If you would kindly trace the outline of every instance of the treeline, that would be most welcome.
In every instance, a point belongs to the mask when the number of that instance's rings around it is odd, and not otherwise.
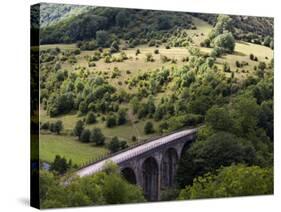
[[[168,12],[145,10],[110,8],[97,7],[76,16],[72,16],[53,25],[42,29],[41,38],[40,43],[44,44],[47,43],[70,43],[79,41],[96,39],[99,34],[103,33],[113,41],[117,38],[121,38],[127,40],[131,43],[142,43],[147,41],[141,39],[147,39],[158,38],[163,35],[162,31],[167,31],[175,27],[192,28],[192,21],[191,16],[186,13]],[[109,41],[108,45],[110,45]]]

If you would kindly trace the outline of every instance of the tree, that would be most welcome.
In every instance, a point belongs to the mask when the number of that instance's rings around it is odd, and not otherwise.
[[[89,112],[87,115],[86,119],[86,123],[89,124],[97,123],[96,122],[96,117],[94,113],[93,112]]]
[[[101,47],[108,47],[109,45],[110,40],[109,35],[109,33],[108,32],[103,30],[100,30],[96,32],[96,41],[98,46]]]
[[[108,146],[108,149],[112,152],[110,153],[114,153],[118,151],[119,151],[119,144],[120,146],[118,137],[114,136],[110,142]]]
[[[90,137],[91,133],[89,129],[83,129],[83,130],[80,136],[80,141],[84,142],[85,143],[91,142],[90,141]]]
[[[145,134],[149,134],[154,133],[154,128],[152,122],[148,121],[147,123],[146,121],[144,128],[144,132]]]
[[[135,115],[138,111],[140,107],[140,100],[135,96],[131,99],[130,103],[132,106],[133,112]]]
[[[82,120],[78,120],[76,123],[76,124],[73,130],[74,134],[80,138],[80,136],[82,132],[84,129],[84,122]]]
[[[79,107],[79,111],[83,114],[87,113],[88,109],[88,106],[86,102],[85,101],[81,101],[83,102],[80,102]]]
[[[270,36],[266,36],[264,39],[263,45],[264,44],[266,46],[270,47],[270,42],[271,44],[272,38]]]
[[[188,186],[180,192],[179,198],[180,200],[187,199],[210,198],[227,197],[245,196],[254,195],[260,195],[273,194],[273,168],[262,168],[255,166],[248,167],[244,165],[232,165],[232,166],[220,168],[217,172],[219,173],[215,175],[211,173],[208,173],[203,176],[197,177],[193,182],[193,186]]]
[[[111,53],[115,53],[119,51],[119,47],[117,41],[113,41],[111,45],[110,50]]]
[[[63,157],[59,156],[61,155],[56,155],[54,160],[50,167],[51,172],[52,171],[55,171],[59,173],[59,174],[63,174],[67,172],[66,171],[70,168],[71,164],[71,162],[67,163],[67,160]]]
[[[223,51],[224,52],[229,53],[233,53],[235,46],[235,40],[232,34],[228,32],[226,33],[221,34],[214,38],[214,40],[212,42],[212,47],[217,48],[215,47],[222,49]]]
[[[217,21],[215,26],[212,30],[208,37],[209,40],[211,41],[216,37],[219,35],[224,33],[225,32],[231,32],[233,31],[232,24],[231,25],[232,19],[227,15],[220,15],[217,17]]]
[[[256,99],[252,97],[248,96],[240,96],[236,98],[235,98],[233,102],[232,109],[230,113],[233,119],[234,125],[233,124],[234,129],[234,133],[238,136],[243,137],[250,133],[255,132],[256,127],[258,122],[258,118],[260,113],[260,108],[258,104],[256,103]]]
[[[128,11],[124,9],[124,10],[119,11],[116,16],[115,19],[117,25],[121,27],[123,27],[127,26],[130,21],[130,16],[128,12],[126,12]]]
[[[90,141],[95,143],[97,146],[102,145],[104,145],[105,139],[105,137],[102,132],[101,129],[97,128],[93,128],[95,129],[92,129],[90,136]]]
[[[58,133],[56,134],[60,134],[60,133],[63,129],[63,124],[61,120],[59,120],[55,122],[54,125],[54,129],[53,127],[54,132]]]
[[[265,70],[266,68],[266,63],[264,62],[259,62],[258,68],[262,70]]]
[[[126,110],[124,109],[120,109],[118,112],[117,120],[118,124],[118,125],[122,125],[126,123],[127,120],[126,115]]]
[[[226,108],[221,108],[217,106],[214,106],[208,110],[206,114],[206,124],[213,128],[214,130],[221,131],[228,131],[232,126],[233,125],[232,120],[228,111]]]
[[[170,17],[165,15],[162,15],[158,17],[157,24],[159,30],[166,30],[170,28],[171,28],[172,24],[171,26],[171,19]]]
[[[127,142],[125,141],[119,141],[118,137],[114,136],[108,145],[108,149],[112,152],[110,153],[113,153],[117,152],[128,147]]]
[[[250,142],[246,140],[239,138],[232,134],[224,132],[218,132],[207,138],[207,140],[200,140],[192,144],[190,148],[185,152],[179,163],[179,166],[177,172],[177,181],[181,188],[187,185],[190,185],[195,177],[200,176],[206,173],[217,169],[222,166],[228,166],[234,163],[244,163],[250,165],[254,164],[256,157],[256,153],[254,148]]]
[[[116,126],[117,122],[116,120],[116,116],[114,115],[108,115],[107,118],[106,122],[106,126],[109,128],[111,128],[115,126]]]

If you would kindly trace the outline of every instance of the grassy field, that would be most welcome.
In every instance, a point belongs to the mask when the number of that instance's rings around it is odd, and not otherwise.
[[[131,143],[132,136],[136,136],[139,140],[143,140],[148,138],[156,134],[145,135],[143,131],[144,126],[145,122],[150,121],[153,123],[155,128],[157,129],[159,124],[160,123],[156,122],[152,119],[141,120],[136,123],[133,123],[133,120],[128,120],[128,121],[125,125],[117,126],[112,128],[108,128],[105,126],[105,122],[104,122],[99,119],[98,118],[98,122],[94,124],[86,125],[86,128],[91,129],[96,128],[96,127],[100,128],[107,139],[107,141],[111,139],[112,137],[116,136],[127,141],[130,145]],[[54,122],[58,120],[62,120],[64,127],[64,132],[68,133],[69,135],[73,129],[77,121],[82,119],[86,116],[78,116],[76,113],[64,115],[52,118],[48,116],[44,110],[41,110],[41,114],[40,119],[41,122]]]
[[[48,134],[40,134],[40,142],[39,146],[40,154],[40,159],[47,162],[52,162],[57,154],[64,157],[67,159],[72,159],[73,164],[81,165],[83,163],[87,162],[92,159],[96,159],[101,156],[106,154],[108,151],[106,148],[93,146],[92,144],[85,144],[80,142],[73,137],[67,136],[63,136]]]

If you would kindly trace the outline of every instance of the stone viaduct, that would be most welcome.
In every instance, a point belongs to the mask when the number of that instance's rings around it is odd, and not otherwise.
[[[91,164],[80,169],[75,173],[81,177],[93,174],[102,170],[107,161],[112,161],[119,165],[122,174],[130,183],[136,184],[143,188],[144,194],[147,200],[152,201],[157,201],[160,197],[160,190],[172,186],[175,182],[175,177],[177,165],[177,161],[181,158],[182,154],[185,150],[196,138],[197,129],[185,129],[156,139],[152,139],[141,144],[132,147]]]

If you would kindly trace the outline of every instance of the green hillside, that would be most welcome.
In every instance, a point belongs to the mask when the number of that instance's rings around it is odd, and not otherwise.
[[[196,141],[183,153],[177,164],[174,186],[160,190],[160,200],[167,200],[266,194],[272,194],[273,142],[273,105],[274,57],[273,18],[171,12],[147,10],[95,7],[87,8],[51,4],[44,7],[44,22],[40,36],[39,58],[40,62],[40,162],[51,164],[49,172],[43,171],[43,182],[53,182],[59,184],[57,179],[51,180],[50,175],[66,177],[79,167],[97,160],[103,156],[123,150],[151,138],[155,138],[180,129],[201,127],[198,131]],[[71,188],[81,196],[56,197],[55,191],[50,195],[41,197],[44,208],[74,205],[85,205],[114,203],[143,202],[145,197],[139,188],[127,183],[113,164],[105,172],[85,179],[99,185],[91,193],[82,178],[75,180],[64,190]],[[114,197],[129,194],[126,198],[114,201],[103,196],[114,189],[115,182],[120,182],[117,187],[125,190],[136,189],[117,195],[109,195]],[[111,182],[110,186],[102,185],[107,175],[119,178]],[[239,182],[233,178],[228,176],[238,176]],[[254,179],[258,180],[260,186],[255,185]],[[216,185],[220,186],[220,191],[215,190]],[[96,199],[101,196],[106,199]]]

